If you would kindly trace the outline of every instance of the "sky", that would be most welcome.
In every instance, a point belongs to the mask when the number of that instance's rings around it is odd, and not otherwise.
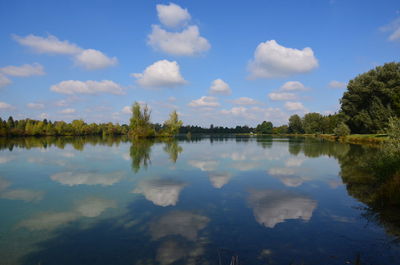
[[[149,106],[152,112],[152,121],[161,123],[167,119],[171,111],[176,110],[185,124],[207,126],[216,126],[256,125],[265,120],[277,125],[286,124],[290,115],[317,112],[325,115],[337,112],[348,81],[360,74],[387,62],[400,61],[400,1],[347,0],[283,1],[225,1],[154,1],[150,0],[134,1],[41,1],[0,0],[0,117],[4,119],[11,115],[16,119],[84,120],[88,122],[110,122],[129,123],[130,107],[135,101]]]

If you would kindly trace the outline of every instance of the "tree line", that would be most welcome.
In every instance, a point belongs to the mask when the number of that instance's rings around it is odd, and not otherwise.
[[[271,121],[263,121],[255,127],[245,125],[230,128],[212,125],[208,128],[191,125],[183,125],[176,111],[171,112],[169,119],[162,124],[151,122],[151,112],[147,106],[142,106],[136,102],[132,105],[132,115],[130,119],[130,124],[96,123],[86,123],[82,120],[74,120],[69,123],[62,121],[35,120],[31,119],[15,120],[11,116],[6,120],[0,119],[0,136],[73,136],[96,135],[127,135],[137,138],[170,137],[179,133],[184,134],[224,134],[228,133],[245,134],[255,133],[260,134],[333,134],[340,136],[356,133],[364,134],[369,133],[384,133],[390,121],[394,121],[400,117],[400,63],[393,62],[385,64],[360,75],[349,81],[347,89],[340,100],[341,108],[338,113],[330,115],[323,115],[319,113],[308,113],[301,117],[296,114],[290,117],[287,125],[274,127]]]

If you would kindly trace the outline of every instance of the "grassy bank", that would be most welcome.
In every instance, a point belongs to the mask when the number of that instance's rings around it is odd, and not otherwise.
[[[357,144],[361,144],[378,145],[382,143],[388,139],[388,135],[386,134],[354,134],[346,136],[339,137],[333,134],[270,134],[270,136],[286,136],[307,137],[311,137],[320,138],[332,141],[337,141],[347,143]],[[260,134],[237,134],[235,135],[259,136],[263,136]],[[265,133],[264,136],[268,136]]]

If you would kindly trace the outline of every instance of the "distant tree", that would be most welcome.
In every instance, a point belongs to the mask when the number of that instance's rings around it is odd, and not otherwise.
[[[164,133],[169,136],[173,136],[177,134],[179,131],[179,130],[183,123],[179,118],[177,112],[174,110],[175,111],[171,112],[168,120],[164,122]]]
[[[303,118],[302,122],[304,130],[305,133],[310,134],[319,133],[323,133],[323,125],[322,127],[323,121],[323,117],[321,114],[317,113],[307,113]]]
[[[257,133],[264,134],[272,134],[273,130],[273,126],[272,122],[263,121],[261,124],[258,124],[255,130]]]
[[[303,124],[301,119],[299,115],[295,114],[296,115],[292,115],[289,119],[288,129],[288,133],[300,134],[304,133]]]
[[[358,76],[349,82],[347,89],[341,100],[341,110],[348,120],[346,121],[353,133],[376,133],[384,130],[387,126],[389,117],[400,117],[400,63],[393,63],[385,64]]]

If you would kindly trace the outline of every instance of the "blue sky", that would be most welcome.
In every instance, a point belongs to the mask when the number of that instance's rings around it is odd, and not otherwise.
[[[349,0],[303,1],[139,1],[19,1],[0,1],[0,112],[2,117],[66,120],[81,118],[89,122],[114,122],[127,123],[129,119],[129,107],[134,101],[149,104],[154,122],[163,122],[172,110],[177,110],[185,124],[234,126],[247,124],[253,126],[265,120],[272,121],[275,125],[284,124],[290,115],[309,112],[332,113],[339,109],[339,101],[348,81],[357,75],[386,62],[399,61],[400,49],[400,1],[353,1]]]

